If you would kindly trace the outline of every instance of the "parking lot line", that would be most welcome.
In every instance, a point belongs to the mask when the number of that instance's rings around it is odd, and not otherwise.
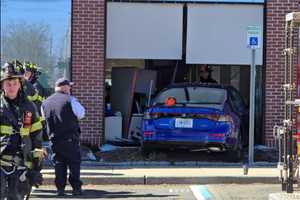
[[[213,196],[208,190],[206,186],[198,185],[191,185],[190,188],[192,191],[197,200],[212,200],[214,199]]]

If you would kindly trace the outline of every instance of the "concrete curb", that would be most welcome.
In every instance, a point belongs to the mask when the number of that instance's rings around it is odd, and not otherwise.
[[[82,166],[85,167],[101,167],[99,166],[106,167],[136,167],[145,166],[149,167],[162,166],[170,166],[174,167],[178,166],[180,167],[184,166],[195,167],[239,167],[244,165],[244,163],[234,163],[214,162],[193,161],[180,162],[160,161],[141,161],[121,162],[117,162],[115,163],[111,162],[107,162],[87,161],[82,161]],[[252,167],[277,167],[277,163],[267,162],[255,162]]]
[[[243,175],[243,170],[245,173],[244,164],[242,163],[229,163],[207,162],[178,162],[174,163],[168,162],[156,162],[151,161],[111,163],[84,161],[81,166],[82,167],[81,178],[84,184],[102,185],[103,184],[124,184],[128,185],[135,184],[240,184],[263,183],[276,184],[280,182],[277,175],[275,163],[255,163],[255,165],[250,166],[248,175]],[[50,185],[54,184],[54,171],[53,167],[47,166],[42,172],[44,176],[44,185]]]
[[[98,185],[104,185],[115,184],[126,185],[155,184],[250,184],[254,183],[271,184],[278,184],[279,182],[278,177],[249,177],[245,176],[235,177],[149,177],[143,176],[145,177],[96,177],[98,178],[92,177],[83,177],[81,178],[84,184],[89,185],[87,184]],[[50,185],[54,184],[54,177],[48,177],[44,179],[43,185]]]

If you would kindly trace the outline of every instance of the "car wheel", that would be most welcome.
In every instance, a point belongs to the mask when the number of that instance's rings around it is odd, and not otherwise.
[[[150,153],[151,153],[151,149],[146,145],[145,144],[143,141],[141,144],[141,152],[144,158],[145,156],[146,158],[149,157]]]
[[[243,145],[241,139],[241,135],[239,135],[238,141],[233,149],[229,149],[227,152],[227,155],[228,161],[233,162],[240,162],[243,158]]]
[[[241,161],[242,157],[241,153],[242,154],[243,153],[239,150],[235,150],[231,149],[233,150],[228,150],[226,153],[228,159],[227,160],[231,162],[237,162]]]
[[[248,131],[246,131],[244,126],[243,125],[240,129],[241,139],[243,147],[244,148],[248,148],[249,138]]]

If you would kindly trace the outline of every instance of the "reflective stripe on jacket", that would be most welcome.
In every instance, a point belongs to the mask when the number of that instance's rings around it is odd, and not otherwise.
[[[13,102],[9,102],[5,98],[3,94],[0,94],[0,155],[16,155],[17,153],[21,153],[23,158],[25,159],[24,162],[31,162],[33,158],[32,153],[34,149],[42,147],[42,123],[43,119],[39,115],[36,106],[25,98],[24,95],[18,95],[18,103]],[[23,120],[25,113],[31,113],[31,122],[29,125],[23,126]]]

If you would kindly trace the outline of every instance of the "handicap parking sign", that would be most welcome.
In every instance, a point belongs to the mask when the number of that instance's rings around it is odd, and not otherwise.
[[[257,46],[258,44],[258,37],[250,37],[249,39],[250,41],[249,42],[250,46]]]
[[[247,29],[247,46],[251,48],[260,48],[261,29],[262,28],[258,25],[251,25],[253,26],[248,26]]]

